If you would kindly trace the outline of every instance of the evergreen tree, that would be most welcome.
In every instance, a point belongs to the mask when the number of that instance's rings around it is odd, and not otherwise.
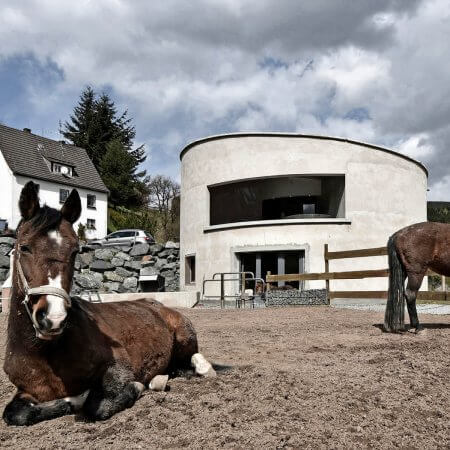
[[[145,186],[147,179],[145,170],[138,171],[138,166],[146,160],[144,145],[133,150],[133,141],[136,133],[126,110],[119,116],[114,103],[107,94],[103,93],[98,98],[92,88],[88,86],[84,90],[69,122],[65,122],[61,133],[75,145],[85,149],[111,193],[111,202],[115,205],[121,205],[129,207],[143,205],[147,198],[147,190]],[[125,183],[121,193],[117,180]],[[116,155],[117,159],[113,160],[112,155]]]
[[[110,191],[110,201],[112,205],[117,206],[138,207],[142,205],[142,197],[145,196],[145,187],[144,183],[137,179],[135,174],[136,166],[136,160],[127,150],[119,139],[115,139],[106,144],[106,152],[100,164],[100,170],[103,177],[103,180]]]
[[[95,93],[90,86],[87,86],[82,93],[78,104],[74,109],[74,113],[70,117],[71,123],[65,122],[63,130],[60,130],[64,137],[72,142],[76,146],[86,149],[90,158],[93,159],[91,148],[91,140],[95,141],[93,134],[96,104]]]

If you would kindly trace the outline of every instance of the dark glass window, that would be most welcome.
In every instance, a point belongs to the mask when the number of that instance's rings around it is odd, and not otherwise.
[[[59,199],[60,203],[64,203],[68,197],[69,195],[69,190],[67,189],[60,189],[59,194]]]
[[[96,195],[88,194],[87,197],[87,207],[91,209],[95,209],[96,207]]]
[[[185,278],[186,284],[190,284],[195,283],[195,255],[189,255],[191,256],[186,256],[185,261]]]

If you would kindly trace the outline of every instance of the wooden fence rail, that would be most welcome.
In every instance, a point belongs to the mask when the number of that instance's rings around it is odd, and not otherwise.
[[[275,283],[279,281],[286,281],[325,280],[326,284],[327,297],[328,303],[332,299],[340,298],[383,299],[387,299],[387,291],[330,291],[330,280],[359,279],[382,277],[389,277],[389,269],[362,270],[356,271],[329,272],[329,261],[336,259],[359,258],[364,257],[383,256],[387,256],[387,247],[368,248],[354,250],[330,252],[326,243],[324,248],[325,272],[321,273],[288,274],[278,275],[273,275],[268,271],[266,278],[268,290],[270,290],[271,283]],[[417,299],[421,300],[450,301],[450,293],[446,289],[446,279],[442,275],[442,291],[419,291]],[[428,270],[427,275],[439,275]]]

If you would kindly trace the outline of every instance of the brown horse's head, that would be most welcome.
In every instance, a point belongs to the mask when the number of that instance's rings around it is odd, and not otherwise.
[[[73,190],[62,207],[59,211],[48,206],[40,207],[36,187],[33,182],[28,182],[24,187],[21,193],[19,204],[22,220],[18,228],[15,255],[16,282],[21,292],[29,295],[25,297],[25,306],[39,338],[49,340],[60,334],[63,330],[71,304],[69,296],[73,274],[75,257],[79,248],[78,240],[72,226],[81,214],[81,201],[77,191]]]

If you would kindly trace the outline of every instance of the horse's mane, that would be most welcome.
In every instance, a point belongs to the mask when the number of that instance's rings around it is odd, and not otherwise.
[[[30,221],[32,226],[37,232],[42,234],[46,233],[51,230],[54,230],[58,228],[60,224],[62,219],[62,215],[60,211],[45,205],[40,208],[38,212]],[[22,224],[25,221],[22,219],[19,223],[16,230],[16,235]]]

